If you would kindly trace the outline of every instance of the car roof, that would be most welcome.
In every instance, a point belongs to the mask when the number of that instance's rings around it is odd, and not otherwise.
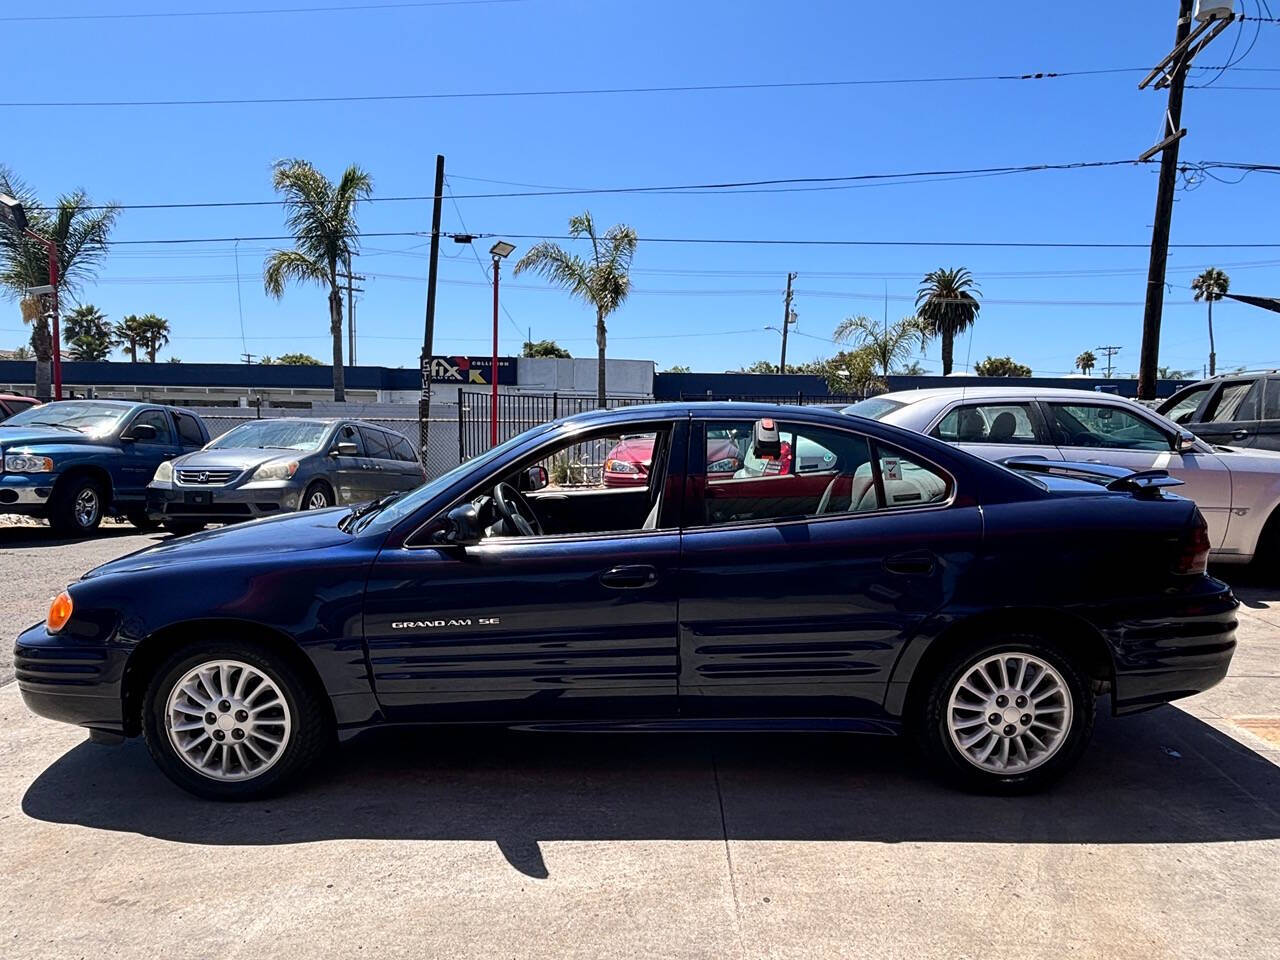
[[[877,395],[873,399],[884,399],[908,405],[928,400],[943,399],[947,400],[969,398],[1033,398],[1040,397],[1081,400],[1088,398],[1093,400],[1102,399],[1133,403],[1131,399],[1115,394],[1091,390],[1010,385],[1010,386],[949,387],[891,392]]]
[[[835,425],[847,427],[849,418],[834,408],[739,401],[671,401],[658,403],[644,402],[603,410],[595,410],[570,415],[553,422],[573,427],[661,419],[676,419],[696,416],[700,418],[747,418],[756,419],[772,416],[783,420],[800,418],[829,422]]]
[[[0,400],[14,400],[38,402],[36,398],[24,395],[11,394],[0,392]]]

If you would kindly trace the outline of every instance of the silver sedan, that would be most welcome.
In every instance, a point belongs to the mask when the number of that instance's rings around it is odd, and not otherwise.
[[[1280,547],[1280,454],[1210,445],[1154,411],[1123,397],[1083,390],[1011,387],[954,387],[888,393],[847,406],[842,412],[881,420],[950,442],[986,459],[997,461],[1018,456],[1110,464],[1136,470],[1163,469],[1184,482],[1176,492],[1195,501],[1208,523],[1215,562],[1247,563],[1257,554]]]

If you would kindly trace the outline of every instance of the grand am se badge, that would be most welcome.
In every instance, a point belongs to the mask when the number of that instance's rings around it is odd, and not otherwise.
[[[500,625],[501,621],[500,617],[481,617],[475,618],[427,620],[395,621],[391,623],[391,629],[426,629],[448,627],[486,626]]]

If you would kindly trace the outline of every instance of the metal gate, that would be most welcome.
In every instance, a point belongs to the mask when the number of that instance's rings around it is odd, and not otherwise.
[[[498,439],[500,443],[530,428],[559,418],[599,409],[596,396],[519,393],[498,393]],[[458,398],[459,457],[465,461],[490,449],[492,396],[490,392],[459,390]],[[631,405],[653,403],[652,398],[623,397],[607,397],[605,406],[609,409]]]

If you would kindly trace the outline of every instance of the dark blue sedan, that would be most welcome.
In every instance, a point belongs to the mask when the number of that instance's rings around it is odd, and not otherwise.
[[[915,734],[937,767],[962,784],[1006,793],[1042,786],[1072,766],[1090,737],[1097,694],[1109,693],[1111,711],[1126,714],[1204,690],[1225,676],[1233,651],[1237,604],[1226,585],[1206,575],[1206,527],[1194,504],[1164,490],[1168,477],[1028,462],[1018,472],[887,424],[822,410],[708,403],[640,406],[543,424],[403,496],[352,508],[303,513],[177,539],[98,567],[54,600],[48,620],[25,631],[16,642],[17,680],[30,709],[84,727],[101,743],[142,734],[157,764],[179,785],[201,796],[232,799],[262,795],[294,781],[334,742],[383,724],[494,723],[544,729],[733,731],[820,730]],[[623,439],[651,449],[644,485],[607,486],[604,460]],[[708,449],[722,462],[731,444],[736,468],[708,471]]]

